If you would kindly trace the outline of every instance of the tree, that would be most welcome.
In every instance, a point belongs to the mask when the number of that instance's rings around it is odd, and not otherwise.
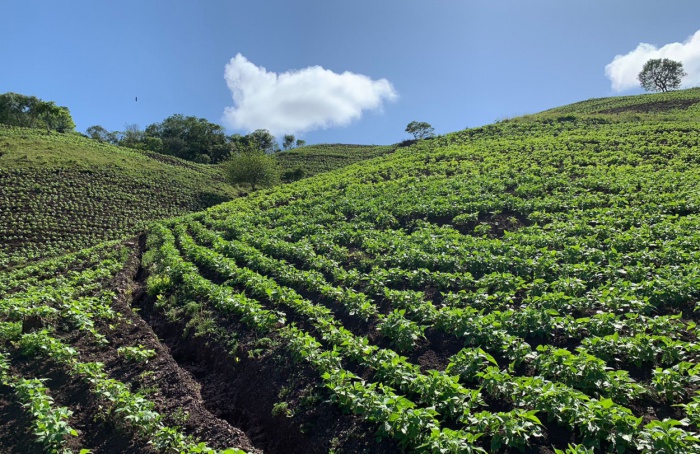
[[[121,135],[119,141],[119,145],[127,147],[141,149],[145,137],[145,133],[140,128],[138,124],[125,124],[125,131]]]
[[[10,92],[0,95],[0,123],[16,126],[27,127],[35,127],[37,119],[36,110],[36,106],[41,102],[38,98],[31,96],[27,96],[15,93]]]
[[[118,141],[117,134],[114,132],[110,132],[100,125],[94,125],[87,128],[86,132],[89,137],[99,142],[116,144]]]
[[[295,136],[293,135],[284,135],[283,140],[283,145],[282,145],[284,150],[288,150],[292,148],[293,148],[295,140]]]
[[[252,133],[247,136],[249,143],[253,145],[256,149],[263,151],[266,153],[273,153],[280,150],[279,149],[277,142],[274,136],[266,129],[257,129]]]
[[[48,131],[55,130],[61,132],[73,131],[75,125],[68,109],[62,106],[58,106],[53,102],[45,102],[33,96],[27,96],[11,92],[0,95],[0,123],[16,126],[35,128],[36,127],[44,127]]]
[[[296,147],[302,147],[306,145],[306,144],[305,140],[299,139],[296,142]]]
[[[73,130],[75,125],[69,112],[66,107],[57,106],[54,102],[40,102],[35,108],[33,114],[41,121],[48,132],[55,130],[62,133]]]
[[[176,114],[167,118],[160,123],[155,123],[148,126],[145,131],[145,136],[160,139],[160,150],[153,150],[166,154],[197,162],[210,162],[215,163],[225,161],[229,156],[231,149],[226,137],[224,128],[205,119],[192,116],[185,116],[181,114]]]
[[[642,87],[647,91],[657,91],[666,92],[672,89],[676,89],[680,87],[682,77],[688,74],[684,72],[682,63],[680,62],[664,58],[665,59],[651,59],[646,62],[642,70],[638,75],[638,79]]]
[[[261,150],[250,147],[247,150],[235,152],[226,164],[225,168],[228,181],[234,184],[250,184],[253,191],[258,187],[268,187],[279,183],[280,171],[277,161],[275,157]]]
[[[413,135],[415,139],[423,139],[434,136],[434,128],[430,124],[426,122],[421,122],[413,121],[407,125],[405,131]]]

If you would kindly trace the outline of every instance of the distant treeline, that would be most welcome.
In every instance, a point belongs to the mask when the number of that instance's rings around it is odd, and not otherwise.
[[[259,150],[269,153],[280,151],[280,146],[276,139],[268,130],[260,129],[246,135],[235,134],[227,136],[223,127],[200,118],[175,114],[158,123],[154,123],[141,130],[138,125],[126,125],[125,131],[110,131],[99,125],[90,126],[86,131],[85,136],[98,141],[137,149],[148,150],[200,163],[219,163],[227,160],[233,153],[252,150]],[[15,126],[34,128],[44,128],[48,131],[69,132],[74,131],[75,125],[68,108],[30,96],[10,92],[0,95],[0,123]],[[295,140],[294,135],[285,135],[282,148],[289,149],[306,144],[303,140]]]
[[[226,135],[223,127],[200,118],[175,114],[158,123],[151,124],[143,130],[136,125],[127,125],[124,131],[108,131],[100,125],[90,126],[86,131],[88,136],[95,140],[138,149],[148,150],[200,163],[217,163],[225,161],[235,152],[254,150],[260,150],[270,154],[281,150],[278,143],[268,130],[260,129],[246,135]],[[285,136],[284,149],[293,148],[294,136]],[[297,145],[303,145],[303,141],[296,141]]]
[[[16,126],[35,128],[44,128],[48,131],[69,132],[74,130],[75,126],[68,107],[58,106],[53,102],[46,102],[33,96],[28,96],[9,92],[4,94],[0,95],[0,123]]]

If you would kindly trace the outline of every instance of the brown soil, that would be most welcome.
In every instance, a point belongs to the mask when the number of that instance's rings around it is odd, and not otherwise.
[[[200,386],[188,372],[180,367],[173,358],[168,348],[162,344],[151,328],[131,306],[132,302],[141,298],[144,292],[144,283],[140,261],[142,248],[146,238],[140,237],[139,244],[132,242],[133,252],[124,270],[116,277],[111,287],[118,293],[113,306],[122,315],[111,331],[106,325],[101,331],[106,333],[112,349],[95,348],[88,344],[83,346],[83,339],[76,339],[76,345],[84,354],[84,360],[104,362],[112,378],[131,383],[136,388],[153,390],[149,393],[149,397],[156,405],[157,411],[166,416],[166,423],[181,426],[187,434],[206,441],[208,446],[219,449],[227,447],[236,447],[249,451],[256,451],[252,443],[241,430],[218,418],[206,409],[200,391]],[[119,356],[116,349],[122,346],[137,346],[137,344],[156,351],[157,356],[144,364],[130,362]]]
[[[244,430],[254,445],[268,453],[327,453],[332,450],[338,453],[395,453],[399,450],[391,441],[376,442],[377,427],[356,416],[345,414],[332,402],[330,392],[321,386],[319,374],[305,365],[294,363],[280,340],[274,337],[261,339],[244,325],[219,313],[207,314],[208,319],[227,333],[236,333],[236,348],[223,346],[228,342],[211,333],[197,335],[192,318],[181,314],[174,320],[155,307],[153,298],[142,292],[134,304],[169,349],[179,366],[187,370],[201,387],[201,393],[206,409],[220,418]],[[138,281],[145,282],[143,272]]]
[[[110,377],[130,385],[132,390],[145,392],[163,418],[166,425],[181,427],[185,435],[192,435],[216,449],[235,447],[259,453],[244,432],[212,414],[205,406],[200,391],[201,385],[173,359],[168,348],[161,343],[151,328],[131,307],[132,299],[143,294],[143,282],[139,279],[140,261],[143,238],[125,244],[133,250],[124,268],[107,286],[116,292],[112,308],[121,314],[118,318],[97,326],[98,330],[106,336],[109,342],[107,346],[99,346],[89,334],[74,331],[58,336],[81,351],[80,360],[84,362],[98,361],[105,364],[105,370]],[[104,421],[100,416],[100,403],[85,383],[70,376],[62,366],[39,357],[30,359],[14,356],[12,373],[20,376],[45,378],[56,406],[66,406],[74,412],[68,424],[78,431],[78,436],[70,439],[67,446],[76,452],[81,448],[89,448],[93,454],[106,454],[130,452],[146,453],[155,452],[146,440],[135,438],[128,432],[114,425],[114,421]],[[37,453],[42,452],[32,432],[32,422],[16,400],[10,388],[0,386],[0,453]],[[140,346],[156,351],[157,355],[145,364],[127,361],[116,352],[120,346]]]

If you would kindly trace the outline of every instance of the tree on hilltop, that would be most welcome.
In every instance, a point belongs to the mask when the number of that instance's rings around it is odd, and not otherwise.
[[[125,130],[119,134],[119,145],[132,148],[142,148],[139,146],[143,143],[145,136],[144,130],[141,130],[138,124],[125,124]]]
[[[267,129],[258,129],[253,132],[244,136],[239,134],[235,134],[229,137],[228,140],[234,153],[241,151],[258,150],[270,154],[279,151],[279,146],[274,136]]]
[[[185,116],[181,114],[176,114],[167,118],[160,123],[155,123],[148,126],[145,131],[145,138],[161,139],[160,149],[153,150],[165,154],[179,157],[190,161],[218,163],[226,160],[231,152],[231,148],[227,142],[224,128],[205,119],[192,116]],[[153,147],[158,148],[158,142],[153,140]]]
[[[57,106],[54,102],[39,102],[34,110],[34,114],[40,121],[49,133],[52,129],[62,133],[71,131],[76,127],[69,112],[66,107]]]
[[[434,128],[430,124],[426,122],[421,122],[413,121],[407,125],[405,131],[413,135],[415,140],[422,139],[434,136]]]
[[[283,139],[283,143],[282,145],[284,150],[288,150],[292,148],[293,148],[295,140],[295,136],[290,134],[291,135],[284,135]]]
[[[638,75],[638,79],[642,87],[647,91],[657,91],[666,92],[680,87],[682,77],[688,74],[684,72],[682,63],[680,62],[664,58],[665,59],[651,59],[646,62],[642,70]]]
[[[257,149],[269,154],[279,151],[279,146],[274,136],[266,129],[258,129],[247,136],[248,142],[254,145]]]
[[[15,93],[9,92],[4,94],[0,95],[0,123],[16,126],[35,128],[46,128],[48,131],[55,130],[59,132],[69,132],[73,130],[75,125],[67,107],[58,106],[53,102],[45,102],[33,96],[27,96]]]
[[[94,125],[86,128],[86,134],[91,138],[99,142],[117,144],[118,140],[117,133],[109,131],[100,125]]]

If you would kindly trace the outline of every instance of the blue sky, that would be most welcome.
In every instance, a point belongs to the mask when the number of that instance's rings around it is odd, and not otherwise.
[[[32,95],[69,107],[80,132],[97,123],[110,130],[122,130],[126,124],[150,125],[176,113],[198,116],[226,126],[230,133],[247,131],[232,126],[232,117],[224,119],[225,108],[237,109],[224,76],[225,66],[239,53],[254,74],[244,93],[252,113],[245,118],[248,128],[292,105],[297,120],[317,107],[282,103],[278,98],[315,96],[325,99],[322,84],[344,83],[335,75],[347,72],[365,76],[356,110],[346,118],[327,124],[348,124],[310,131],[314,126],[300,126],[296,136],[312,143],[390,144],[410,137],[403,131],[409,121],[428,121],[439,134],[490,123],[497,119],[535,112],[593,97],[640,93],[639,89],[621,84],[625,91],[615,91],[604,69],[617,56],[633,52],[641,42],[661,47],[669,43],[684,42],[700,28],[700,2],[689,0],[666,2],[643,0],[357,0],[350,2],[322,0],[206,0],[72,1],[4,0],[0,6],[0,59],[2,66],[0,93],[10,91]],[[257,94],[258,77],[270,80],[292,70],[301,78],[295,82]],[[304,69],[316,65],[328,70],[304,80]],[[374,99],[363,99],[383,79],[386,83]],[[334,108],[341,110],[348,106],[325,103],[322,114]],[[242,110],[236,121],[244,125]]]

